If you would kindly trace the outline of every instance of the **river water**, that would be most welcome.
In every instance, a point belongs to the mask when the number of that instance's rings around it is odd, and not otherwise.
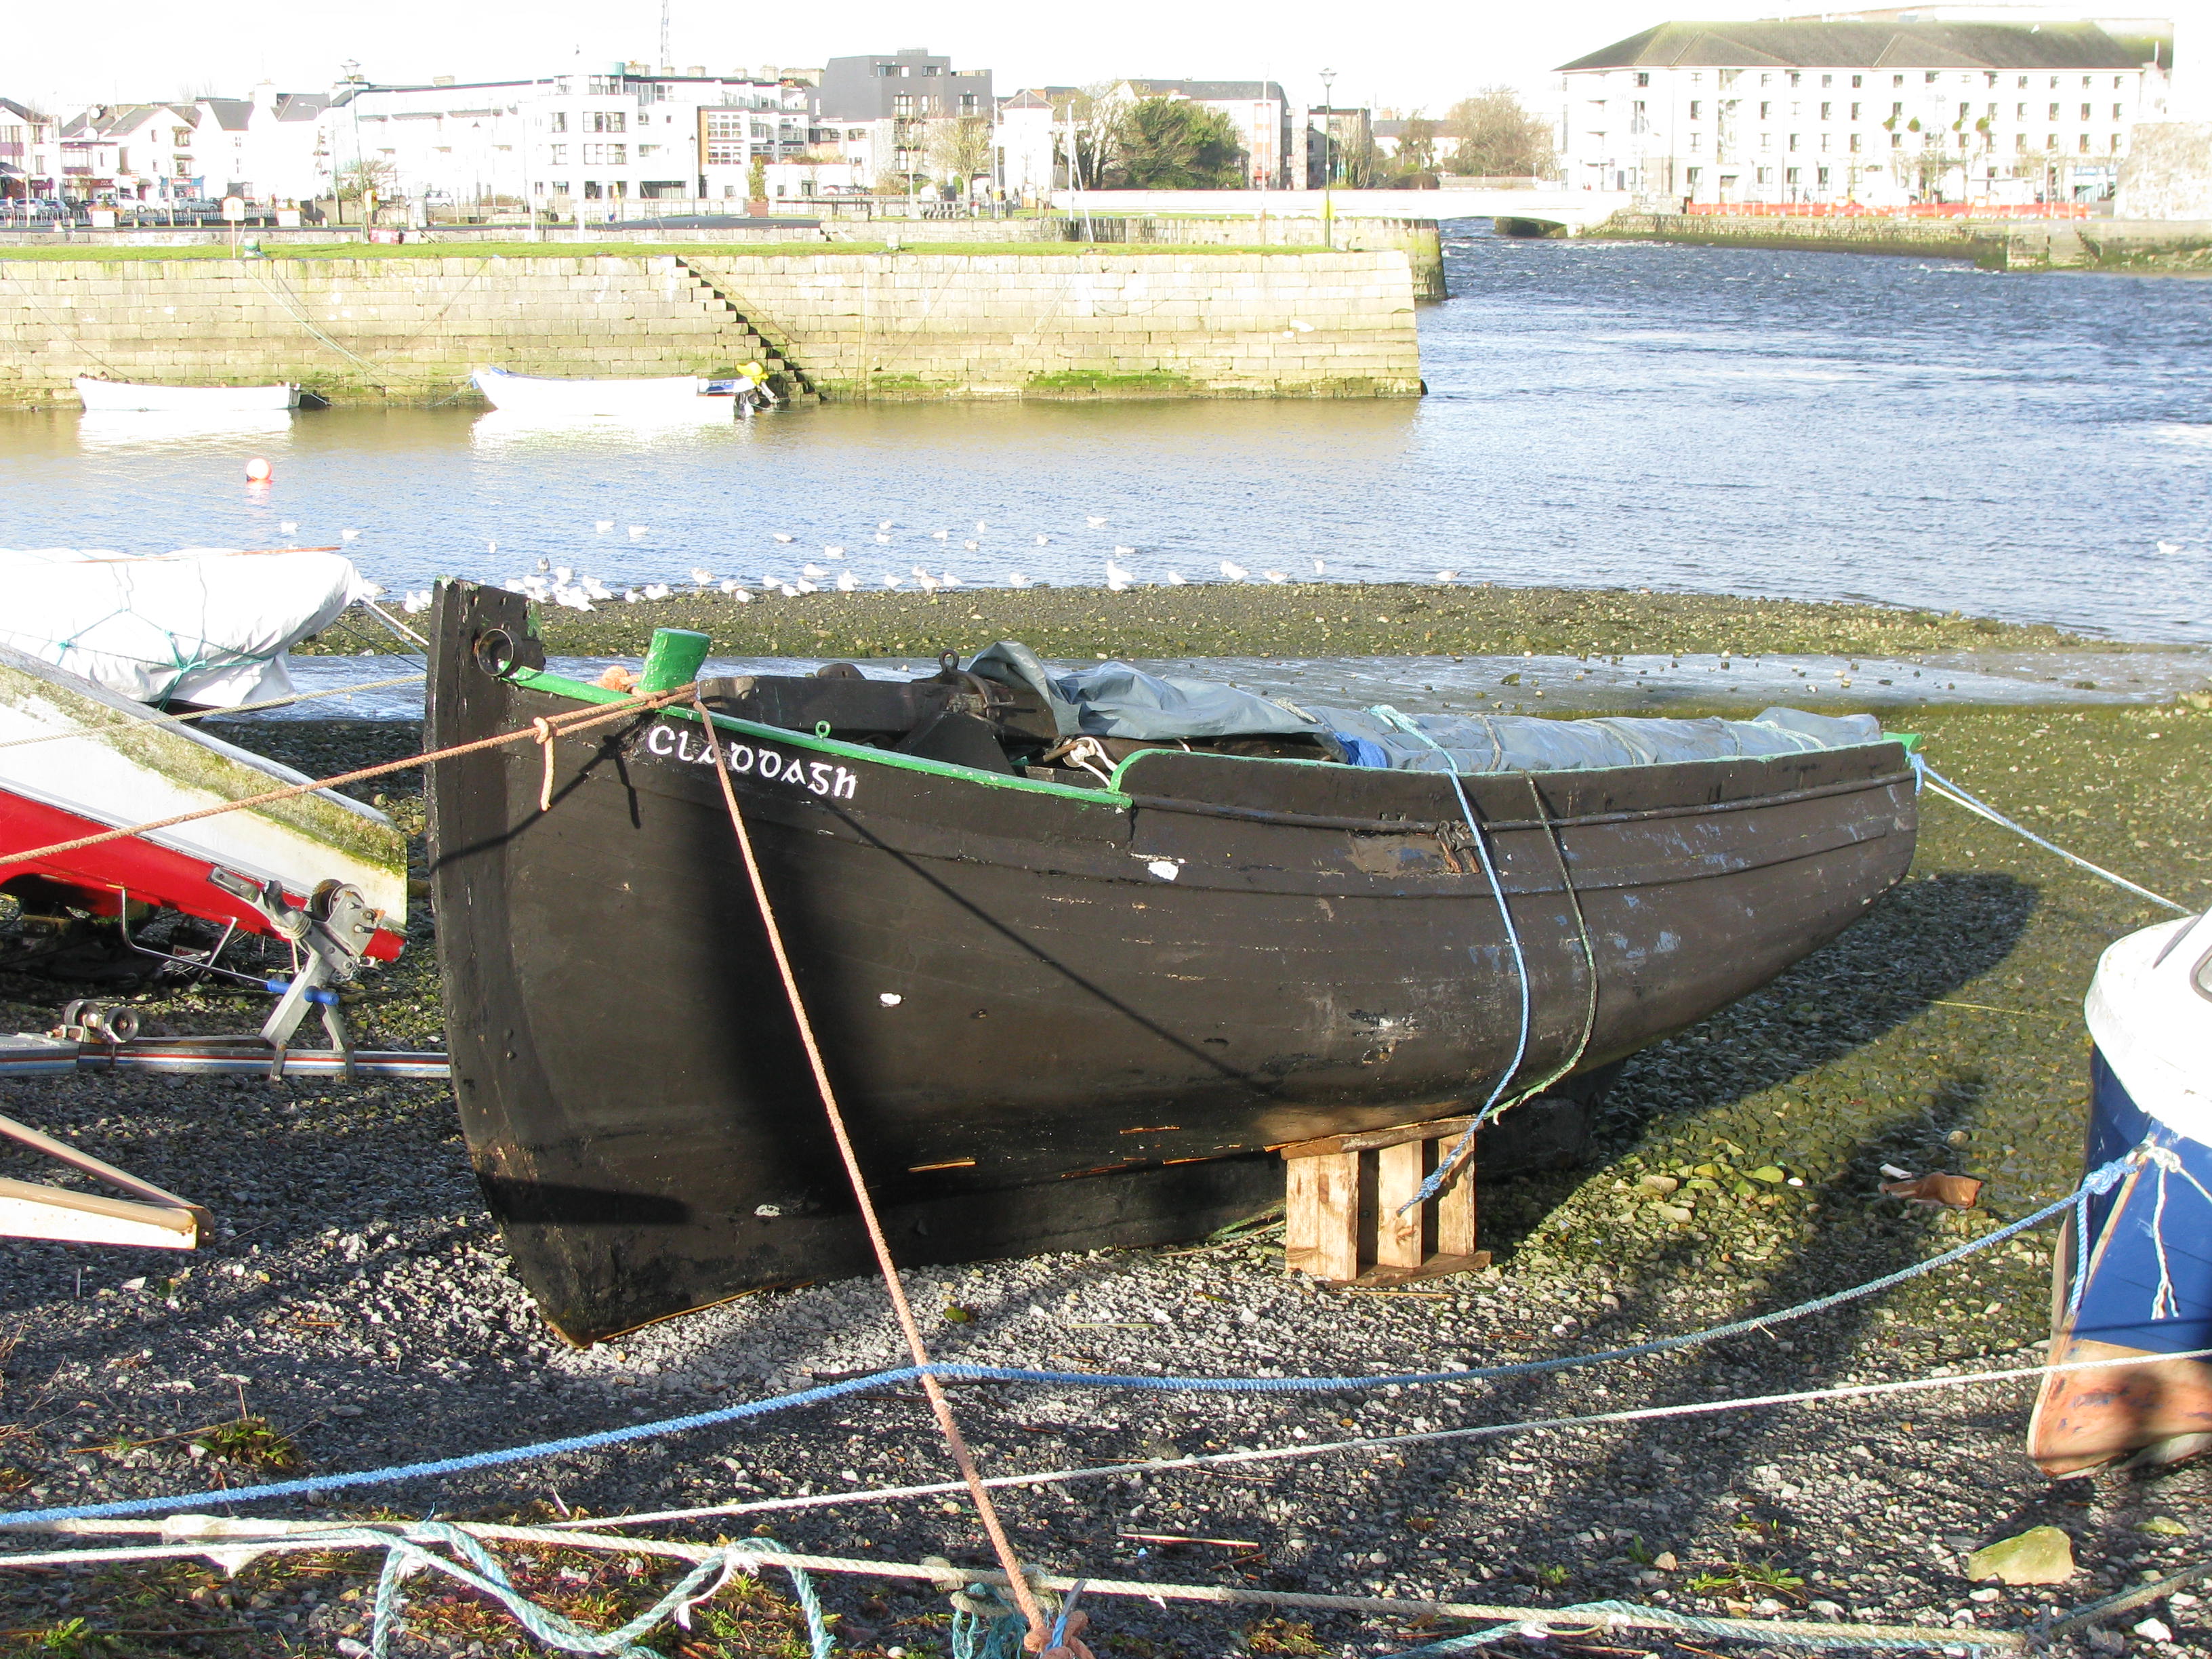
[[[2178,279],[1984,275],[1960,264],[1880,257],[1496,239],[1470,230],[1446,243],[1452,299],[1420,316],[1429,398],[1416,401],[842,404],[705,427],[532,428],[468,408],[310,410],[238,428],[177,429],[157,417],[0,414],[0,547],[341,544],[387,587],[420,586],[443,572],[501,579],[550,561],[619,585],[709,574],[754,582],[848,571],[870,587],[921,569],[973,583],[1103,581],[1110,559],[1134,581],[1224,580],[1224,560],[1259,579],[1419,580],[1629,586],[1909,603],[2153,641],[2212,643],[2212,283]],[[243,464],[258,454],[274,464],[273,486],[247,489]]]

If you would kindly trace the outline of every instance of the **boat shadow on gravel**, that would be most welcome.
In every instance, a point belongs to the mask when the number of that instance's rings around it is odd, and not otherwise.
[[[1632,1154],[1646,1168],[1694,1163],[1722,1136],[1762,1160],[1811,1125],[1750,1124],[1747,1102],[1787,1085],[1810,1093],[1820,1075],[2002,962],[2021,939],[2039,896],[2031,886],[2000,874],[1943,873],[1908,882],[1843,936],[1761,991],[1630,1060],[1602,1115],[1601,1157],[1583,1170],[1524,1178],[1485,1193],[1484,1236],[1512,1275],[1515,1252],[1548,1249],[1541,1227],[1561,1211],[1605,1261],[1583,1271],[1611,1284],[1621,1305],[1589,1321],[1564,1346],[1589,1352],[1789,1307],[1893,1272],[1960,1241],[1942,1212],[1911,1208],[1879,1194],[1884,1163],[1923,1171],[1957,1162],[1952,1133],[1977,1127],[1996,1107],[1972,1061],[1900,1079],[1886,1093],[1861,1084],[1837,1090],[1823,1144],[1777,1161],[1812,1172],[1798,1199],[1778,1199],[1798,1220],[1762,1261],[1730,1261],[1747,1242],[1729,1236],[1733,1206],[1705,1200],[1690,1225],[1652,1221],[1652,1194],[1611,1191]],[[1814,1416],[1837,1408],[1812,1406],[1688,1416],[1626,1429],[1610,1453],[1566,1464],[1547,1497],[1530,1506],[1526,1537],[1553,1536],[1555,1560],[1522,1569],[1559,1595],[1556,1571],[1585,1577],[1580,1592],[1621,1594],[1636,1571],[1618,1552],[1632,1535],[1651,1554],[1701,1535],[1734,1535],[1741,1559],[1804,1566],[1808,1548],[1833,1554],[1839,1516],[1797,1504],[1797,1486],[1778,1474],[1813,1454],[1828,1478],[1869,1452],[1855,1442],[1881,1425]],[[1653,1408],[1823,1386],[1849,1372],[1925,1373],[1928,1332],[1882,1317],[1895,1304],[1876,1296],[1778,1328],[1639,1364],[1633,1404]],[[1547,1375],[1500,1386],[1486,1418],[1504,1422],[1607,1409],[1626,1402],[1588,1397],[1602,1370]],[[2014,1470],[1996,1469],[1992,1502],[2047,1521],[2065,1506],[2058,1490],[2021,1507]],[[2015,1434],[2025,1399],[1967,1411],[1990,1431]],[[1671,1291],[1718,1281],[1723,1306],[1670,1307]],[[1516,1455],[1511,1437],[1489,1449],[1438,1454],[1446,1468]],[[1874,1460],[1853,1472],[1899,1491],[1905,1470]],[[1571,1538],[1595,1524],[1616,1541],[1590,1551]],[[2029,1194],[1998,1193],[2003,1217],[2029,1208]],[[1879,1515],[1868,1515],[1870,1540],[1887,1530]],[[1613,1570],[1589,1566],[1610,1547]]]

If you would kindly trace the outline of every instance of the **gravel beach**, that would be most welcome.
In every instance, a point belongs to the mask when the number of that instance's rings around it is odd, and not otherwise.
[[[2065,1191],[2077,1177],[2087,1084],[2079,1000],[2103,946],[2160,915],[1944,803],[1927,802],[1912,876],[1858,926],[1773,985],[1628,1063],[1588,1168],[1485,1188],[1480,1224],[1493,1268],[1389,1294],[1332,1291],[1285,1275],[1274,1233],[1197,1249],[1101,1253],[911,1273],[908,1283],[941,1358],[1068,1370],[1288,1375],[1444,1369],[1609,1348],[1849,1286],[1988,1231]],[[0,1261],[5,1401],[0,1492],[19,1510],[368,1468],[668,1417],[902,1362],[880,1285],[860,1279],[757,1294],[576,1352],[538,1321],[484,1212],[442,1086],[82,1076],[0,1084],[3,1110],[212,1208],[220,1242],[190,1257],[15,1242]],[[1557,1605],[1624,1596],[1693,1610],[2010,1626],[2203,1556],[2208,1480],[2199,1467],[2049,1481],[2020,1452],[2031,1385],[2013,1382],[1110,1476],[999,1494],[1018,1547],[1042,1566],[1100,1576]],[[1559,1418],[2036,1362],[2049,1311],[2047,1229],[1887,1295],[1765,1334],[1666,1357],[1496,1382],[1305,1395],[1195,1395],[979,1385],[953,1396],[987,1473],[1007,1474]],[[643,1443],[255,1513],[550,1518],[814,1497],[947,1479],[950,1468],[919,1395],[899,1392]],[[1929,709],[1914,716],[1939,769],[2072,848],[2187,904],[2212,902],[2204,826],[2212,720],[2202,697],[2159,708]],[[203,1561],[9,1576],[0,1635],[46,1652],[352,1655],[363,1651],[373,1561],[359,1556],[267,1558],[228,1580]],[[2059,643],[2055,633],[1865,608],[1571,594],[1469,612],[1450,648],[1872,650]],[[1389,1653],[1465,1627],[1101,1599],[1089,1603],[1102,1656]],[[1009,635],[1073,656],[1037,609],[939,639],[927,605],[830,595],[712,608],[717,649],[908,652]],[[728,1513],[665,1529],[692,1540],[759,1533],[819,1553],[984,1565],[988,1552],[965,1504],[936,1498]],[[1306,591],[1220,589],[1176,605],[1267,603],[1263,631],[1204,633],[1197,609],[1115,628],[1118,653],[1393,649],[1290,625]],[[799,1654],[805,1644],[780,1575],[740,1584],[647,1646],[672,1656]],[[945,1599],[889,1582],[838,1578],[823,1587],[847,1650],[884,1656],[948,1651]],[[519,1553],[518,1583],[596,1626],[645,1605],[673,1576],[640,1559]],[[379,1045],[442,1041],[429,918],[416,915],[404,958],[365,979],[351,1018]],[[412,725],[297,721],[223,724],[223,733],[319,775],[413,750]],[[400,1653],[477,1656],[526,1650],[512,1623],[466,1593],[418,1578]],[[2079,1571],[2064,1586],[1978,1589],[1963,1576],[1967,1551],[2047,1522],[2069,1534]],[[262,1000],[155,988],[130,994],[152,1030],[247,1030]],[[1984,1177],[1979,1210],[1918,1211],[1878,1193],[1881,1164]],[[82,985],[0,977],[6,1019],[40,1030]],[[2180,1650],[2212,1650],[2212,1614],[2183,1595],[2158,1608]],[[409,774],[364,787],[419,830],[418,780]],[[806,635],[734,633],[732,612],[805,618]],[[1111,617],[1104,594],[989,595]],[[1673,1651],[1666,1642],[1616,1634],[1586,1652]],[[1388,617],[1434,596],[1354,592]],[[637,649],[642,634],[595,634],[588,649]],[[0,1173],[47,1179],[29,1158]]]

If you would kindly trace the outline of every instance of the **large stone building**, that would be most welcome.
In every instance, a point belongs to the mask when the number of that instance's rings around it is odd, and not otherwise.
[[[2133,125],[2161,108],[2170,53],[2155,37],[2118,36],[2091,22],[1910,22],[1888,15],[1850,20],[1661,24],[1563,66],[1562,161],[1570,185],[1698,203],[1893,204],[1916,200],[2021,202],[2093,198],[2109,194]]]

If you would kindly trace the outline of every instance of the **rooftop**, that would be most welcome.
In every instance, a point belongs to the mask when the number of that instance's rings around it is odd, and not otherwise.
[[[2143,62],[2094,23],[2058,22],[2038,25],[1982,23],[1781,21],[1746,22],[1664,22],[1559,67],[1564,71],[1643,67],[1790,68],[1860,66],[1880,69],[2056,70],[2133,70]]]

